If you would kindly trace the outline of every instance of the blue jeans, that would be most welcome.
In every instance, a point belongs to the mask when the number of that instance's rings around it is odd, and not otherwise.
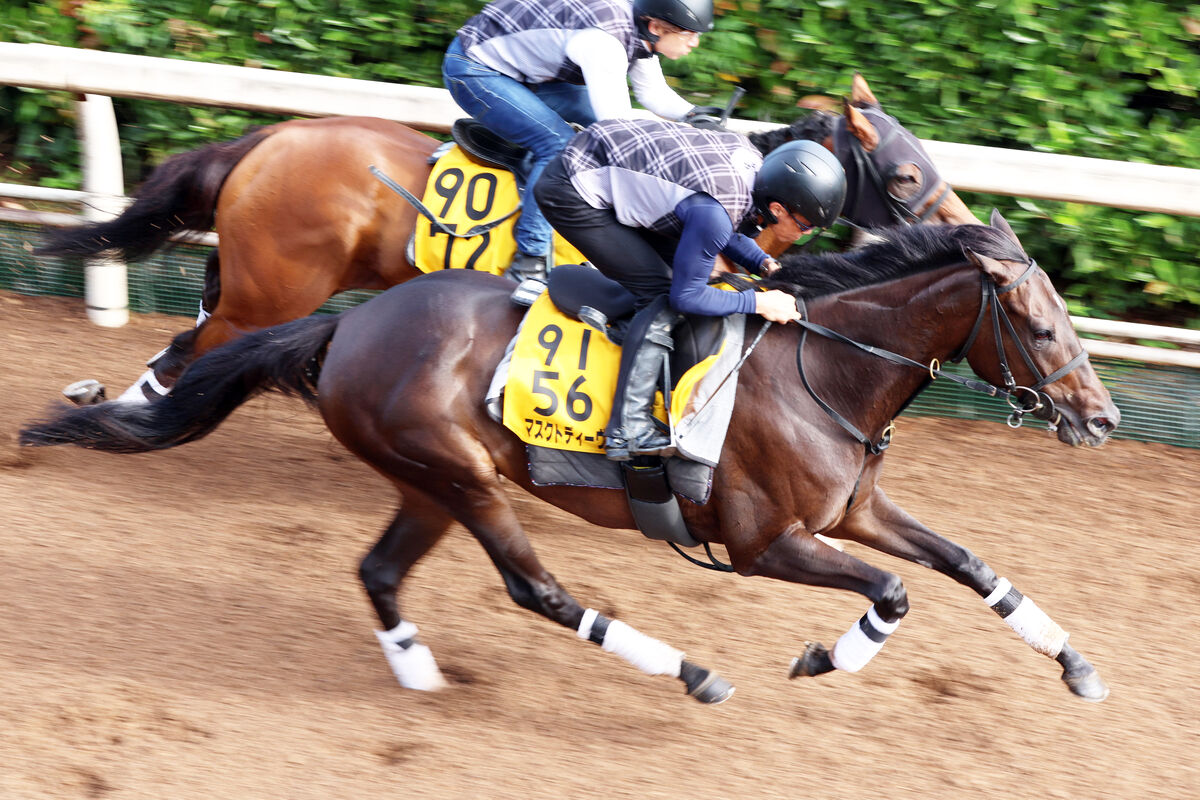
[[[552,246],[552,230],[530,193],[523,192],[525,187],[534,185],[548,162],[561,151],[575,132],[567,122],[573,122],[586,126],[596,121],[585,86],[556,82],[526,85],[467,57],[456,36],[447,50],[443,64],[443,81],[454,100],[465,112],[497,134],[529,149],[532,154],[532,162],[527,174],[517,176],[525,198],[522,212],[515,226],[515,235],[518,251],[529,255],[548,256]]]

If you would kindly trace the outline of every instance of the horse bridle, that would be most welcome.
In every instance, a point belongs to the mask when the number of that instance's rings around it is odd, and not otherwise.
[[[1047,421],[1051,430],[1056,430],[1061,417],[1052,400],[1042,389],[1073,371],[1088,360],[1087,351],[1083,348],[1063,366],[1044,377],[1018,336],[1015,328],[1003,306],[999,301],[999,296],[1015,289],[1028,279],[1038,267],[1032,258],[1023,273],[1014,282],[998,288],[993,279],[984,272],[981,284],[981,308],[968,339],[950,361],[956,363],[962,360],[970,350],[982,325],[985,312],[990,306],[994,338],[996,342],[998,360],[1005,386],[1004,390],[996,389],[996,393],[1004,396],[1012,411],[1007,421],[1010,428],[1020,428],[1025,413]],[[1008,365],[1001,327],[1001,321],[1027,368],[1039,380],[1030,387],[1018,387]],[[931,372],[937,371],[931,363]]]
[[[802,330],[796,353],[797,368],[803,385],[811,397],[825,413],[865,447],[864,459],[845,506],[847,513],[855,502],[867,464],[867,455],[880,455],[889,447],[895,428],[894,421],[888,424],[877,442],[870,439],[818,395],[808,381],[803,364],[802,351],[809,331],[830,339],[844,343],[893,363],[929,371],[930,380],[921,385],[901,406],[901,412],[936,378],[941,377],[993,397],[1003,397],[1012,409],[1006,424],[1015,429],[1020,427],[1026,413],[1047,421],[1050,430],[1056,430],[1061,417],[1052,399],[1042,389],[1073,371],[1088,360],[1087,351],[1083,349],[1063,366],[1047,375],[1042,375],[1018,336],[1015,327],[1000,301],[1000,296],[1014,290],[1027,280],[1039,266],[1031,258],[1024,271],[1013,282],[999,288],[987,272],[981,273],[981,306],[968,338],[948,361],[955,364],[966,357],[976,340],[985,316],[990,311],[1004,389],[985,382],[943,371],[937,358],[925,364],[882,348],[864,344],[826,327],[806,320],[807,310],[802,299],[797,296],[796,305],[802,317],[797,321]],[[1018,386],[1008,365],[1002,329],[1007,330],[1027,367],[1039,379],[1030,387]],[[671,542],[673,549],[693,564],[714,570],[731,572],[733,567],[717,560],[705,544],[711,564],[693,558]],[[765,321],[753,341],[730,372],[734,375],[755,349],[773,323]]]
[[[1083,349],[1063,366],[1046,375],[1042,374],[1017,335],[1016,330],[1000,301],[1000,296],[1014,290],[1028,279],[1038,267],[1036,261],[1031,258],[1022,274],[1012,282],[1000,288],[986,272],[981,275],[981,307],[967,340],[948,361],[955,364],[965,358],[974,344],[986,315],[990,312],[1004,387],[943,371],[937,358],[926,364],[881,348],[861,343],[830,329],[802,318],[798,323],[803,329],[796,353],[797,366],[803,385],[815,402],[836,422],[859,441],[873,456],[882,453],[889,445],[895,425],[889,424],[877,441],[872,441],[815,393],[806,376],[801,355],[808,331],[841,342],[896,364],[927,370],[931,380],[941,377],[993,397],[1003,397],[1012,409],[1007,421],[1010,428],[1020,428],[1025,414],[1047,421],[1051,430],[1056,430],[1062,416],[1051,398],[1042,389],[1066,376],[1088,360],[1087,351]],[[1009,367],[1004,342],[1003,329],[1007,331],[1030,372],[1039,379],[1029,387],[1018,386]],[[902,409],[927,387],[927,381],[903,404]],[[805,311],[802,300],[796,299],[803,317]]]
[[[939,210],[951,191],[950,185],[942,179],[934,164],[923,151],[915,137],[900,125],[897,120],[881,111],[868,107],[860,110],[865,115],[877,118],[872,121],[877,130],[884,129],[884,133],[876,146],[869,153],[849,129],[844,117],[842,127],[835,133],[835,144],[840,156],[847,152],[859,177],[856,194],[847,201],[841,217],[848,222],[850,217],[862,218],[865,198],[863,192],[867,182],[874,188],[882,207],[896,223],[909,225],[927,221]],[[887,179],[880,173],[879,162],[884,160],[890,149],[896,149],[905,144],[912,154],[912,158],[904,159],[897,158],[893,163],[915,163],[927,179],[925,188],[919,195],[906,201],[899,200],[887,190]]]

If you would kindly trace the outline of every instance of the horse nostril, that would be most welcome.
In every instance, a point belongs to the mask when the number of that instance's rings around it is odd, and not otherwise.
[[[1106,435],[1116,428],[1115,424],[1107,417],[1102,416],[1098,416],[1090,419],[1087,424],[1088,428],[1097,435]]]

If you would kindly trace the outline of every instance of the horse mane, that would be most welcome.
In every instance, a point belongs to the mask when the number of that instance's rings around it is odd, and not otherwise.
[[[910,275],[964,262],[966,249],[997,259],[1027,261],[1028,257],[1018,244],[998,229],[983,225],[919,225],[876,229],[871,232],[881,240],[847,253],[797,254],[785,255],[781,260],[781,268],[763,283],[768,287],[781,289],[805,298],[813,298],[881,283]]]
[[[810,114],[797,120],[788,126],[765,131],[750,133],[748,137],[752,144],[765,155],[784,143],[799,140],[822,142],[831,135],[839,116],[830,112],[815,110]]]

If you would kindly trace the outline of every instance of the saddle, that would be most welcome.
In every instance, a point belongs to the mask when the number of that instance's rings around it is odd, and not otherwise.
[[[718,398],[720,387],[697,388],[712,379],[704,369],[692,370],[699,363],[715,364],[718,351],[725,352],[718,374],[729,367],[729,353],[721,350],[730,330],[726,318],[686,317],[673,330],[674,346],[670,361],[670,387],[662,386],[665,407],[677,407],[676,400],[700,396],[700,410],[690,413],[676,409],[668,418],[680,420],[679,456],[664,460],[656,457],[617,465],[596,452],[565,452],[562,448],[527,439],[531,475],[535,483],[600,486],[625,489],[631,510],[639,530],[649,538],[689,547],[699,546],[684,524],[676,493],[702,504],[706,499],[732,401],[731,393],[721,396],[706,420],[697,427],[697,438],[718,442],[714,449],[693,448],[682,432],[703,415],[709,400]],[[548,286],[514,291],[514,301],[525,305],[536,302],[544,288],[550,302],[565,316],[601,333],[609,342],[620,345],[635,311],[635,296],[591,266],[563,265],[549,272]],[[741,326],[736,325],[736,350],[740,350]],[[561,332],[556,340],[566,348],[567,335]],[[524,416],[525,424],[540,425]]]
[[[527,149],[502,138],[470,118],[456,120],[452,128],[453,142],[445,142],[432,152],[427,160],[432,168],[421,199],[373,165],[369,171],[416,209],[418,217],[406,249],[406,258],[421,272],[455,268],[465,268],[500,275],[505,273],[516,254],[515,227],[522,204],[517,178],[528,173],[532,155]],[[552,264],[581,263],[585,257],[557,233],[553,237]]]
[[[494,133],[484,125],[471,118],[463,118],[455,121],[451,129],[452,138],[467,155],[484,166],[505,169],[518,174],[523,173],[530,155],[530,150]]]
[[[616,344],[622,344],[627,327],[635,311],[635,298],[628,290],[590,266],[562,265],[549,272],[548,291],[551,299],[559,310],[601,332]],[[673,331],[674,348],[669,362],[673,388],[687,371],[714,352],[724,334],[724,324],[721,318],[686,315]]]

